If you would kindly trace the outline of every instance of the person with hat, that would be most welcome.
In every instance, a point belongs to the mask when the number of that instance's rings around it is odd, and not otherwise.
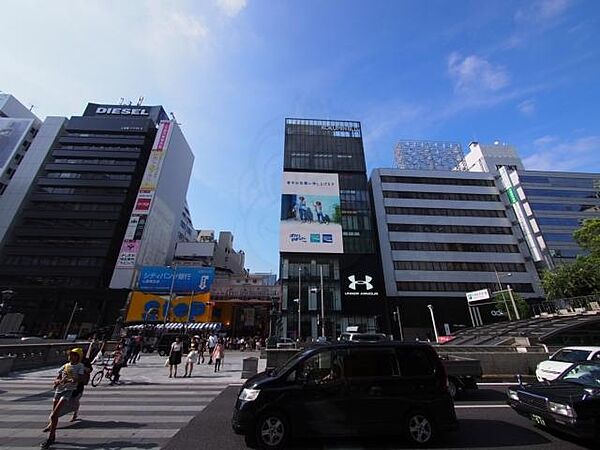
[[[50,417],[50,422],[43,432],[49,432],[48,439],[41,444],[41,448],[47,449],[55,442],[56,432],[59,417],[65,413],[69,408],[72,397],[77,388],[79,382],[85,374],[85,366],[81,363],[84,351],[80,348],[74,348],[69,351],[68,355],[69,361],[61,367],[54,382],[54,387],[55,391],[52,410]]]

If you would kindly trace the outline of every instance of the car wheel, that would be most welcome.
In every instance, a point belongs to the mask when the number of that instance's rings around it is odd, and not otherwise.
[[[453,399],[455,399],[457,397],[458,393],[458,388],[456,382],[452,379],[448,379],[448,391],[452,398]]]
[[[436,430],[430,415],[426,413],[418,411],[408,414],[405,425],[405,429],[407,437],[412,444],[421,447],[426,447],[434,442],[436,435]]]
[[[285,448],[286,443],[288,440],[290,433],[288,422],[284,416],[277,412],[268,412],[261,415],[256,424],[256,441],[259,447],[260,448],[266,450],[279,450]]]

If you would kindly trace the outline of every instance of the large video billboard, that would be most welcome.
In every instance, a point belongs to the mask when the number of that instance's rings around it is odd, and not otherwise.
[[[343,253],[339,181],[337,174],[315,173],[283,172],[280,238],[280,252],[325,253]]]
[[[163,322],[167,314],[167,322],[209,322],[211,319],[213,307],[209,306],[210,298],[210,294],[208,293],[191,296],[176,296],[170,303],[168,295],[149,294],[137,291],[135,291],[132,296],[128,309],[125,322],[140,322],[144,321],[151,322]]]
[[[27,132],[33,120],[27,119],[0,118],[0,170],[10,161],[15,150],[21,142],[23,137]]]

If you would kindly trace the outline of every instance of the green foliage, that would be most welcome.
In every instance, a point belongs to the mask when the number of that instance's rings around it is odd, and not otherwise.
[[[505,314],[508,319],[509,316],[506,310],[506,306],[508,306],[510,316],[514,321],[515,319],[514,309],[508,292],[500,293],[494,295],[494,299],[496,308],[501,311]],[[525,319],[531,317],[531,309],[529,305],[525,299],[519,294],[513,291],[512,293],[517,309],[519,313],[520,319]]]
[[[590,218],[585,220],[580,228],[573,233],[574,238],[579,245],[590,252],[590,256],[600,258],[600,218]]]
[[[560,265],[551,271],[544,272],[542,279],[542,285],[546,294],[547,298],[551,300],[555,299],[588,295],[600,292],[600,258],[592,256],[578,257],[573,263]]]

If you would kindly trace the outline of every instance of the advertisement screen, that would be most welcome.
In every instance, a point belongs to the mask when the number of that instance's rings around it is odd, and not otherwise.
[[[128,309],[126,317],[126,322],[141,322],[145,321],[149,323],[158,321],[163,322],[166,314],[168,322],[207,322],[211,320],[212,307],[208,305],[210,298],[210,293],[202,294],[191,296],[176,296],[171,303],[167,295],[148,294],[137,291],[133,293]],[[167,306],[169,310],[167,315]]]
[[[0,118],[0,169],[2,169],[9,161],[18,145],[22,139],[32,121],[27,119]]]
[[[337,174],[283,172],[280,238],[280,252],[327,253],[343,253],[339,182]]]
[[[194,292],[199,293],[209,292],[215,276],[215,271],[213,267],[179,267],[175,268],[161,267],[143,267],[140,272],[138,282],[138,286],[141,291],[160,293],[165,292],[188,293]]]

